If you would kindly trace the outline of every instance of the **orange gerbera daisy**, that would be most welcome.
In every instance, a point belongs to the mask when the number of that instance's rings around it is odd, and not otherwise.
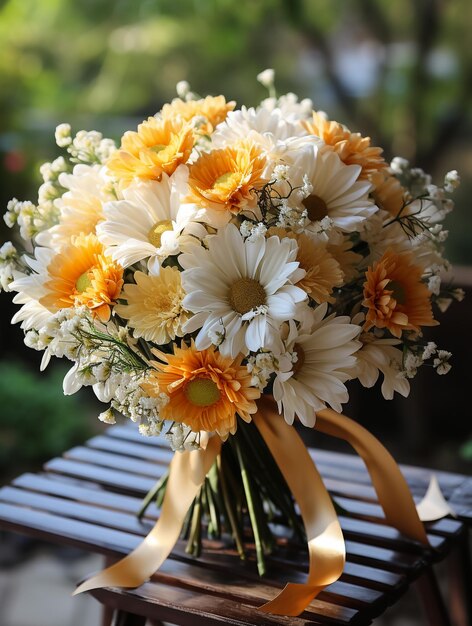
[[[400,338],[402,331],[409,330],[419,332],[422,326],[433,326],[439,324],[433,317],[430,298],[431,293],[422,281],[422,268],[414,263],[413,255],[409,252],[397,254],[389,249],[378,262],[368,269],[364,286],[364,297],[363,306],[368,308],[364,329],[368,330],[374,326],[380,328],[387,328],[395,337]]]
[[[162,109],[161,114],[164,119],[174,119],[177,115],[186,121],[194,121],[198,118],[195,128],[197,133],[204,135],[211,135],[218,124],[224,121],[229,111],[233,110],[236,104],[234,101],[226,102],[225,97],[221,95],[219,96],[208,96],[204,99],[184,101],[178,98],[174,99],[171,104],[165,104]]]
[[[369,178],[370,182],[374,185],[372,192],[375,202],[380,208],[388,212],[394,217],[399,216],[404,206],[405,196],[407,192],[405,188],[400,183],[396,177],[385,171],[372,172]]]
[[[151,397],[163,392],[169,396],[169,401],[161,411],[161,416],[166,419],[187,424],[192,431],[216,432],[223,439],[236,432],[237,425],[236,416],[238,415],[246,422],[251,422],[251,415],[257,411],[255,400],[260,397],[260,391],[251,385],[251,377],[246,367],[241,365],[242,355],[236,358],[224,357],[213,346],[205,350],[197,351],[193,342],[189,348],[182,342],[181,347],[174,345],[174,354],[167,354],[153,350],[160,360],[151,362],[156,371],[151,373],[149,382],[142,386]]]
[[[301,269],[305,270],[306,274],[296,285],[302,289],[318,303],[331,302],[335,300],[331,295],[335,287],[341,287],[344,283],[344,275],[338,262],[328,251],[325,243],[316,241],[304,233],[297,234],[279,227],[273,227],[268,230],[268,235],[276,235],[280,238],[288,237],[297,241],[298,249],[296,258]]]
[[[110,318],[111,308],[120,294],[123,283],[123,268],[105,255],[103,246],[93,234],[77,236],[54,257],[47,267],[49,278],[43,285],[49,292],[41,298],[40,303],[51,311],[77,306],[87,306],[96,317],[105,323]]]
[[[107,165],[110,173],[118,178],[123,187],[128,186],[135,177],[146,180],[160,180],[163,171],[170,176],[180,164],[187,162],[194,145],[195,137],[192,124],[179,118],[173,119],[158,119],[154,117],[150,117],[138,126],[137,132],[128,131],[123,135],[120,148],[113,153]]]
[[[381,155],[383,151],[380,147],[372,147],[370,137],[363,137],[358,133],[351,133],[347,128],[335,121],[330,121],[323,115],[314,111],[312,120],[302,120],[303,125],[308,132],[319,137],[329,146],[335,151],[343,162],[348,165],[354,164],[362,166],[362,170],[359,179],[366,179],[373,172],[387,168],[387,164]]]
[[[261,149],[253,144],[243,141],[230,146],[202,154],[196,162],[190,166],[189,184],[191,191],[191,200],[208,207],[221,211],[229,211],[236,214],[245,209],[254,207],[257,200],[254,190],[262,187],[267,181],[263,176],[263,172],[266,165],[266,159],[262,154]]]

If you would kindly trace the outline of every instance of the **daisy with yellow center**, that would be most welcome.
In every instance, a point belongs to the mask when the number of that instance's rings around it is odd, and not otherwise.
[[[382,156],[383,149],[371,146],[371,142],[370,137],[363,137],[358,133],[351,133],[347,128],[335,121],[330,121],[323,115],[317,112],[313,112],[312,120],[301,120],[303,126],[309,133],[321,138],[324,142],[334,150],[345,164],[350,165],[354,164],[361,166],[362,170],[359,178],[362,179],[368,178],[371,173],[388,168],[387,164]]]
[[[406,252],[397,254],[389,249],[378,262],[368,269],[364,286],[364,295],[363,306],[368,309],[364,329],[368,330],[373,327],[388,329],[395,337],[400,338],[403,330],[421,332],[421,326],[433,326],[439,323],[433,319],[430,297],[431,293],[422,281],[423,268],[414,263],[413,254]]]
[[[183,335],[182,326],[190,316],[181,305],[185,294],[181,285],[180,273],[177,268],[165,267],[160,270],[158,275],[146,274],[139,271],[135,271],[134,278],[137,284],[126,284],[120,297],[125,300],[127,304],[116,304],[115,309],[116,313],[128,321],[135,337],[142,337],[146,340],[162,345]]]
[[[178,98],[174,99],[171,104],[165,104],[161,112],[162,119],[173,119],[179,117],[186,121],[194,121],[196,132],[203,135],[211,135],[217,125],[225,120],[228,112],[233,110],[236,104],[234,101],[226,102],[225,97],[221,95],[219,96],[208,96],[204,99],[184,101]]]
[[[172,119],[158,119],[154,117],[150,117],[138,126],[137,132],[131,131],[126,132],[122,138],[120,149],[114,152],[107,165],[110,173],[118,179],[122,187],[126,187],[136,178],[144,180],[160,180],[163,172],[170,176],[176,170],[179,165],[187,162],[193,149],[195,137],[192,124],[184,121],[180,118]]]
[[[47,267],[47,279],[44,283],[45,294],[40,300],[40,304],[53,312],[66,308],[77,306],[85,306],[89,308],[93,316],[97,317],[103,322],[109,321],[111,310],[120,294],[123,283],[123,268],[104,254],[104,248],[95,235],[80,235],[72,240],[70,244],[62,249],[60,253],[54,256]]]
[[[189,185],[191,194],[189,199],[202,207],[210,209],[219,222],[217,226],[227,223],[233,214],[257,209],[257,197],[254,190],[262,187],[268,180],[263,176],[267,163],[260,148],[251,143],[241,141],[225,148],[214,150],[208,153],[203,153],[195,163],[190,166]]]
[[[191,346],[186,346],[183,342],[180,348],[175,345],[173,354],[166,354],[156,351],[152,351],[161,360],[151,362],[156,371],[150,374],[149,382],[142,386],[150,396],[157,396],[160,392],[169,395],[169,402],[161,409],[161,418],[186,424],[193,432],[215,432],[223,439],[236,432],[238,415],[246,422],[251,422],[251,415],[257,411],[256,401],[260,396],[260,391],[251,385],[251,376],[245,366],[241,365],[242,357],[225,357],[213,347],[201,351],[196,350],[193,340]]]
[[[268,235],[276,235],[281,239],[287,237],[296,241],[298,246],[296,259],[299,263],[299,268],[307,273],[295,284],[303,290],[318,304],[325,302],[334,302],[332,295],[334,287],[341,287],[344,283],[344,276],[339,264],[327,250],[326,244],[315,240],[303,233],[299,234],[277,227],[269,228]]]

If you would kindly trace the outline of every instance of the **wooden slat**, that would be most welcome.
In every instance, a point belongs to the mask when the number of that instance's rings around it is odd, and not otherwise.
[[[110,590],[104,589],[91,591],[92,595],[102,602],[119,609],[146,616],[152,619],[168,621],[186,626],[211,626],[215,625],[242,626],[253,626],[256,619],[259,626],[273,626],[277,624],[284,624],[288,626],[304,626],[320,623],[306,612],[299,617],[284,618],[256,611],[254,606],[202,594],[195,594],[184,589],[175,589],[169,586],[148,583],[136,590]],[[347,623],[323,616],[323,623],[330,624],[340,624],[344,623],[357,624],[370,623],[360,619],[359,614],[355,613]]]
[[[438,470],[432,470],[414,466],[401,464],[400,467],[405,476],[408,480],[424,486],[428,485],[432,473],[434,473],[444,488],[454,488],[459,486],[465,479],[464,475],[450,472],[446,472]],[[317,463],[323,463],[337,467],[354,469],[367,476],[367,471],[361,458],[356,455],[337,452],[332,452],[319,449],[310,449],[310,453]],[[135,442],[145,446],[164,449],[169,449],[168,443],[161,437],[143,437],[139,432],[135,424],[128,422],[123,425],[113,426],[107,430],[106,436]]]
[[[92,593],[110,604],[152,617],[192,625],[205,624],[252,624],[256,614],[258,624],[365,624],[382,611],[423,571],[432,556],[424,548],[387,525],[362,461],[357,456],[314,450],[312,454],[328,488],[345,512],[339,517],[346,538],[347,564],[340,580],[326,588],[300,618],[286,618],[255,613],[255,607],[274,596],[276,591],[287,581],[302,582],[306,579],[307,553],[288,542],[280,545],[276,553],[268,559],[268,576],[262,580],[257,576],[254,546],[248,545],[247,562],[242,564],[233,546],[224,541],[205,541],[203,555],[196,561],[186,554],[184,541],[178,541],[171,555],[150,582],[137,590],[99,590]],[[164,438],[143,438],[133,424],[111,427],[107,432],[47,463],[43,475],[26,474],[15,480],[12,486],[0,490],[0,524],[3,528],[26,532],[42,538],[77,546],[115,558],[130,552],[153,525],[159,510],[152,504],[141,522],[136,517],[141,499],[165,470],[173,454]],[[438,558],[443,557],[463,532],[463,523],[449,518],[427,525],[428,536]],[[472,510],[472,480],[460,475],[438,472],[440,483],[447,496],[462,504],[462,514]],[[415,497],[422,496],[430,478],[430,470],[407,467],[402,468]]]
[[[156,451],[156,447],[112,437],[100,435],[88,441],[87,446],[97,450],[114,453],[127,457],[156,462],[169,462],[173,454],[170,450],[160,447]],[[338,496],[337,502],[348,511],[351,517],[358,517],[380,523],[385,523],[383,511],[379,505]],[[428,529],[430,533],[446,536],[454,535],[460,532],[461,523],[455,520],[445,518],[428,524]],[[363,481],[369,480],[367,473],[364,471]],[[321,471],[325,472],[324,466]]]
[[[76,475],[77,469],[76,461],[80,461],[85,467],[78,467],[79,477],[84,478],[84,471],[90,474],[91,469],[96,481],[119,488],[122,484],[121,472],[118,477],[110,476],[108,472],[108,468],[115,470],[127,470],[129,484],[129,475],[133,474],[132,483],[137,493],[141,490],[143,496],[150,488],[147,479],[143,488],[141,482],[143,477],[150,476],[156,481],[156,465],[120,455],[95,450],[84,447],[75,447],[67,453],[67,460],[61,459],[47,465],[48,470],[60,471],[69,475]],[[391,527],[378,525],[370,522],[340,517],[343,530],[348,537],[361,538],[369,544],[379,545],[423,552],[424,547],[410,539],[402,537],[400,533]],[[447,543],[444,536],[429,535],[430,545],[438,552],[443,552],[447,550]]]
[[[142,499],[110,492],[100,488],[92,487],[88,484],[80,482],[76,483],[66,482],[62,477],[58,479],[50,475],[24,474],[12,482],[14,486],[35,492],[59,496],[67,500],[71,499],[88,504],[97,504],[106,509],[113,509],[134,514],[139,510]],[[400,575],[383,570],[373,569],[367,566],[347,563],[344,574],[352,581],[362,581],[363,585],[370,584],[373,588],[382,589],[397,589],[403,585]],[[146,519],[154,519],[159,512],[154,505],[150,505],[146,515]]]
[[[143,536],[148,532],[153,522],[139,522],[134,515],[116,512],[109,509],[104,509],[98,506],[87,505],[73,501],[33,492],[26,491],[15,487],[6,487],[0,491],[0,500],[6,503],[23,506],[27,509],[32,508],[39,511],[49,512],[63,517],[97,524],[107,528],[116,529]],[[338,600],[344,595],[349,604],[368,604],[373,605],[381,599],[380,593],[370,589],[364,589],[358,585],[342,583],[335,583],[326,592],[327,599],[334,594]],[[281,584],[286,580],[289,568],[285,567],[279,578],[272,579]],[[219,566],[228,567],[228,558],[213,561],[213,565],[217,562]],[[291,575],[297,579],[293,582],[302,582],[306,575],[298,576],[295,569]],[[232,558],[230,571],[236,571],[238,564],[238,559]],[[94,536],[90,535],[90,546],[93,550]],[[203,558],[200,562],[208,565],[208,561]]]
[[[35,507],[44,506],[51,513],[46,513],[37,509],[27,509],[11,504],[0,504],[0,515],[12,523],[21,524],[26,512],[28,519],[28,525],[39,530],[46,528],[50,536],[55,535],[63,538],[70,538],[81,541],[85,548],[94,549],[98,546],[119,554],[125,554],[139,543],[141,536],[135,536],[128,533],[143,530],[138,527],[133,527],[133,517],[113,513],[108,527],[86,522],[90,517],[91,507],[84,507],[70,502],[67,508],[62,506],[60,500],[55,502],[50,498],[37,496],[30,504]],[[154,576],[154,580],[172,582],[174,586],[180,586],[184,577],[186,587],[191,588],[191,573],[194,572],[193,592],[197,592],[201,581],[203,590],[247,601],[255,594],[254,604],[270,599],[275,595],[274,581],[270,581],[266,584],[251,579],[250,585],[243,577],[238,578],[233,568],[233,576],[227,574],[225,584],[214,582],[223,580],[221,574],[217,577],[211,576],[209,571],[203,570],[203,561],[194,561],[192,565],[181,565],[169,559]],[[314,601],[312,609],[318,616],[335,616],[340,622],[349,623],[357,611],[349,609],[349,592],[353,605],[374,607],[381,596],[371,591],[366,592],[353,586],[339,583],[335,590],[323,594],[324,600],[318,599]],[[2,490],[2,498],[9,498],[13,503],[18,494],[13,490]],[[341,603],[333,604],[330,599],[339,600],[343,590],[345,607]],[[125,527],[126,532],[116,531],[118,523]],[[245,598],[241,596],[243,588],[248,590]],[[179,548],[183,550],[182,542]],[[103,519],[98,520],[103,523]]]

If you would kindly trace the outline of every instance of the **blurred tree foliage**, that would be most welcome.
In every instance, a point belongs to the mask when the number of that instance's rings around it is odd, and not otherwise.
[[[327,109],[331,116],[368,135],[384,147],[388,158],[399,153],[419,165],[439,173],[456,166],[466,179],[472,168],[472,158],[463,147],[471,126],[472,48],[469,44],[471,21],[469,0],[400,0],[394,3],[371,0],[175,0],[3,0],[0,4],[0,146],[3,203],[35,182],[32,173],[38,162],[54,155],[52,132],[57,123],[68,120],[76,128],[95,128],[115,137],[173,97],[177,80],[187,79],[200,94],[221,93],[241,103],[255,104],[266,94],[254,76],[265,67],[275,67],[279,93],[291,90],[314,99],[315,107]],[[472,262],[469,242],[461,237],[472,225],[463,218],[461,232],[454,236],[459,258]],[[465,187],[464,198],[472,191]]]
[[[31,372],[16,362],[0,362],[0,394],[2,405],[0,416],[0,484],[20,471],[35,469],[47,459],[58,455],[75,444],[80,443],[93,434],[92,419],[94,404],[84,402],[84,396],[67,397],[62,394],[62,380],[67,370],[65,367],[56,367],[45,375]]]

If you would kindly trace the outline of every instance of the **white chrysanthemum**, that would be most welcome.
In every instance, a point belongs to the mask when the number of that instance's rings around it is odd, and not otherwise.
[[[409,396],[410,384],[402,369],[403,355],[402,350],[394,347],[402,343],[399,339],[377,337],[372,333],[361,332],[359,339],[362,345],[356,354],[357,360],[355,365],[349,372],[353,377],[358,378],[360,383],[367,388],[373,387],[382,372],[383,378],[381,389],[383,397],[388,400],[393,399],[394,391],[405,397]],[[365,316],[362,312],[353,317],[353,322],[361,326],[365,320]]]
[[[403,397],[408,397],[410,389],[410,384],[401,369],[402,361],[402,351],[394,346],[401,343],[400,341],[392,338],[376,338],[371,334],[364,333],[361,337],[363,346],[356,354],[358,360],[353,372],[363,386],[369,388],[375,385],[381,372],[384,378],[382,383],[381,390],[383,397],[388,400],[393,398],[394,392],[400,393]]]
[[[160,269],[159,275],[148,275],[138,271],[134,274],[135,284],[126,284],[120,297],[126,300],[126,304],[119,304],[115,306],[116,313],[128,321],[135,337],[142,337],[146,340],[161,345],[183,335],[182,326],[187,320],[189,315],[181,305],[185,294],[181,284],[181,274],[177,268],[165,267]]]
[[[193,221],[195,212],[192,207],[181,203],[181,198],[187,191],[188,168],[181,165],[170,178],[163,172],[161,181],[136,182],[127,187],[123,192],[123,200],[106,203],[103,207],[105,218],[97,227],[97,234],[100,240],[107,248],[107,253],[124,267],[148,258],[149,271],[158,272],[160,262],[169,256],[178,254],[190,243],[195,241],[194,236],[203,237],[207,233],[202,225]]]
[[[72,174],[62,173],[59,177],[59,184],[68,190],[62,196],[55,201],[55,205],[59,210],[59,223],[53,227],[38,234],[35,241],[40,245],[51,247],[57,251],[62,247],[70,243],[71,237],[83,234],[95,233],[96,226],[103,217],[103,203],[114,199],[110,180],[106,175],[104,166],[79,164],[75,166]]]
[[[299,101],[296,94],[290,92],[283,95],[278,98],[270,97],[262,101],[260,107],[270,111],[279,110],[284,118],[288,121],[295,122],[310,117],[313,111],[313,104],[311,100],[307,98]]]
[[[306,135],[306,131],[301,127],[285,119],[280,109],[269,110],[265,108],[256,109],[242,106],[240,110],[229,112],[225,121],[218,125],[212,137],[212,145],[220,148],[242,139],[247,139],[251,133],[251,139],[261,145],[270,149],[273,143],[287,140],[294,137]]]
[[[302,206],[307,212],[307,216],[310,222],[306,229],[317,232],[316,224],[324,218],[329,217],[332,221],[335,228],[345,232],[351,232],[358,231],[364,221],[379,209],[368,197],[372,185],[367,181],[358,179],[362,168],[358,165],[347,165],[343,163],[335,152],[330,150],[324,150],[317,144],[304,147],[293,165],[293,171],[298,167],[298,179],[292,176],[290,181],[293,187],[302,187],[305,182],[309,183],[312,189],[309,195],[302,200]]]
[[[361,344],[353,339],[359,335],[359,326],[350,323],[350,317],[332,315],[325,318],[328,304],[324,304],[306,313],[302,326],[299,330],[294,322],[290,322],[290,329],[285,344],[285,350],[294,353],[296,360],[291,372],[278,372],[274,382],[273,393],[279,409],[288,423],[292,424],[296,415],[304,425],[312,427],[315,423],[316,412],[329,406],[337,411],[341,411],[341,404],[348,401],[348,392],[344,383],[352,377],[346,371],[348,367],[353,367],[356,361],[354,354],[359,348]]]
[[[230,224],[209,240],[208,250],[195,246],[190,253],[179,256],[179,261],[184,269],[182,281],[186,294],[183,303],[185,308],[195,313],[183,329],[188,333],[201,328],[196,340],[197,349],[201,350],[209,347],[216,330],[224,329],[224,339],[219,345],[220,353],[234,357],[263,348],[270,349],[279,341],[281,323],[296,316],[296,303],[306,299],[306,292],[292,284],[304,276],[304,271],[297,268],[296,255],[297,247],[295,241],[285,238],[281,240],[275,236],[245,242],[236,226]]]

